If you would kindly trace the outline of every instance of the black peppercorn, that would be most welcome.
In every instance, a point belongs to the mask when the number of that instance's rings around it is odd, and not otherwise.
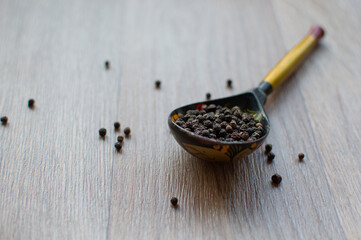
[[[246,141],[249,137],[249,136],[248,132],[244,132],[241,134],[241,138]]]
[[[211,99],[211,94],[210,93],[206,93],[206,99],[209,100]]]
[[[1,120],[2,125],[6,125],[8,121],[8,118],[6,116],[2,116],[4,117],[1,117],[0,122]]]
[[[111,62],[107,61],[105,63],[105,68],[108,69],[110,68],[110,63]]]
[[[118,130],[120,127],[121,126],[119,122],[115,122],[114,125],[115,130]]]
[[[160,80],[156,80],[155,83],[155,87],[159,89],[161,85],[161,81]]]
[[[220,124],[222,128],[226,128],[228,124],[226,121],[222,121],[224,122],[220,122],[222,123]]]
[[[116,142],[115,145],[116,150],[119,151],[122,149],[122,144],[120,142]]]
[[[208,137],[209,135],[209,131],[208,130],[204,130],[201,132],[202,136]]]
[[[271,152],[269,154],[268,152],[267,159],[269,162],[273,161],[274,157],[275,159],[275,154]]]
[[[260,134],[256,132],[254,132],[251,137],[254,137],[252,138],[258,139],[260,136]]]
[[[227,107],[226,110],[224,112],[225,115],[231,115],[232,113]]]
[[[282,179],[282,177],[278,174],[274,174],[271,178],[272,182],[277,185],[281,183]]]
[[[221,129],[219,133],[220,138],[221,137],[225,137],[227,134],[227,133],[225,129]]]
[[[232,81],[233,80],[229,79],[227,81],[227,86],[228,88],[232,88]]]
[[[265,147],[265,153],[267,153],[271,152],[272,148],[272,145],[270,144],[266,144]]]
[[[107,131],[106,130],[105,128],[101,128],[100,130],[99,128],[99,134],[102,138],[103,137],[105,136]]]
[[[212,122],[209,120],[205,120],[207,121],[204,121],[203,125],[208,128],[212,127]]]
[[[249,127],[245,124],[242,124],[240,128],[240,130],[247,130],[248,128]]]
[[[226,114],[225,119],[227,122],[231,122],[232,120],[232,116],[231,115],[227,115]]]
[[[225,131],[226,129],[226,132],[230,133],[234,130],[233,129],[231,125],[227,125]]]
[[[305,155],[304,153],[299,153],[298,155],[299,161],[302,161],[304,159]]]
[[[241,137],[240,136],[239,133],[235,132],[234,131],[231,135],[232,139],[237,140]]]
[[[131,131],[129,127],[126,127],[124,130],[124,134],[127,135],[129,135]]]
[[[176,197],[172,197],[174,198],[171,198],[170,203],[171,201],[172,206],[176,207],[178,204],[178,199]]]
[[[122,143],[124,139],[124,137],[122,136],[118,136],[117,139],[118,142]]]
[[[216,138],[216,134],[211,133],[209,136],[211,138],[215,139]]]
[[[29,99],[28,102],[28,106],[29,108],[33,108],[35,103],[35,100],[33,99]]]
[[[216,105],[214,104],[210,104],[207,108],[207,112],[212,112],[216,111]]]
[[[217,123],[213,125],[213,129],[215,132],[219,132],[221,129],[221,125]]]

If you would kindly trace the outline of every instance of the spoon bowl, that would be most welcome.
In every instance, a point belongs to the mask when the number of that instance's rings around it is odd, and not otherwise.
[[[197,158],[214,162],[228,162],[250,154],[261,146],[270,132],[270,125],[269,120],[263,106],[265,104],[267,97],[273,90],[277,86],[291,75],[291,74],[317,44],[324,34],[324,30],[318,26],[314,26],[303,40],[281,59],[281,60],[269,73],[260,84],[257,88],[238,95],[202,102],[195,103],[183,106],[172,111],[168,118],[168,124],[175,139],[184,149]],[[253,115],[256,121],[262,123],[264,130],[263,135],[258,139],[251,141],[244,141],[246,142],[236,141],[231,142],[213,139],[198,135],[179,126],[175,122],[180,116],[185,114],[189,110],[201,109],[203,104],[213,104],[231,108],[237,105],[242,111]]]
[[[260,147],[266,138],[270,130],[269,120],[263,107],[265,96],[257,87],[256,89],[235,96],[190,104],[179,108],[172,111],[168,119],[168,124],[175,139],[184,149],[196,157],[200,159],[214,162],[219,161],[225,161],[227,162],[240,157],[250,154]],[[263,136],[257,140],[244,142],[234,141],[236,142],[229,142],[217,140],[201,136],[187,130],[175,124],[176,119],[181,115],[185,115],[188,110],[200,109],[203,104],[212,104],[219,105],[230,108],[237,105],[242,111],[253,115],[255,119],[263,125],[265,131]]]

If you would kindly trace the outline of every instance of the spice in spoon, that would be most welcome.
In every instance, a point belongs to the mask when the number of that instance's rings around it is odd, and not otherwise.
[[[197,135],[220,141],[233,142],[244,142],[257,140],[265,134],[265,130],[258,117],[257,119],[255,114],[244,112],[238,106],[228,107],[212,104],[208,105],[204,104],[195,110],[189,110],[184,114],[178,115],[175,124],[182,128],[192,132]]]

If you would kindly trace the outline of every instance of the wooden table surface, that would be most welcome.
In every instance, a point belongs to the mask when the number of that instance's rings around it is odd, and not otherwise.
[[[112,0],[106,1],[0,0],[0,116],[8,116],[8,126],[0,126],[0,239],[309,239],[361,239],[361,165],[360,161],[361,75],[361,2],[356,0],[288,1],[245,0],[171,1]],[[192,102],[205,100],[205,92],[211,92],[213,98],[229,96],[255,87],[284,54],[302,38],[314,23],[322,24],[327,33],[321,44],[289,81],[277,89],[268,100],[266,106],[272,127],[267,143],[273,143],[276,159],[269,165],[261,148],[249,156],[227,164],[206,163],[189,155],[174,141],[167,124],[167,117],[172,109]],[[115,152],[114,143],[120,133],[114,132],[113,123],[117,120],[132,130],[131,137],[126,139],[121,153]],[[270,185],[270,177],[275,173],[282,175],[283,180],[279,187]],[[174,196],[179,197],[179,208],[171,208],[169,199]],[[98,130],[102,127],[109,129],[105,140],[99,139]],[[32,111],[26,106],[29,98],[36,99],[36,107]],[[304,163],[296,161],[299,151],[307,154]],[[226,89],[227,78],[233,78],[234,89]],[[155,79],[162,79],[161,90],[154,89]],[[109,71],[104,68],[105,59],[112,63]]]

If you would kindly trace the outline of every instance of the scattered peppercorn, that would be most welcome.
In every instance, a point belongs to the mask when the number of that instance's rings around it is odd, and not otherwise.
[[[120,126],[121,126],[119,122],[115,122],[114,125],[115,130],[119,130]]]
[[[274,174],[271,178],[272,182],[277,185],[281,183],[282,179],[282,177],[278,174]]]
[[[1,117],[0,122],[1,120],[2,125],[6,125],[8,121],[8,118],[6,116],[2,116],[4,117]]]
[[[124,139],[124,137],[122,136],[118,136],[117,139],[118,142],[122,143]]]
[[[129,135],[131,131],[129,127],[126,127],[124,130],[124,134],[127,135]]]
[[[155,82],[155,86],[156,88],[160,88],[161,85],[161,81],[160,80],[156,80]]]
[[[33,108],[35,103],[35,100],[33,99],[29,99],[28,102],[28,106],[29,108]]]
[[[305,154],[303,153],[299,153],[298,155],[299,161],[303,161],[303,160],[305,156]]]
[[[119,151],[122,149],[122,144],[120,142],[116,142],[115,145],[116,150]]]
[[[275,157],[275,154],[271,152],[269,154],[268,152],[267,159],[269,162],[272,162]]]
[[[204,104],[195,110],[188,110],[185,114],[181,114],[175,121],[175,124],[198,135],[212,139],[229,142],[234,141],[244,142],[247,141],[253,141],[262,137],[266,132],[259,120],[255,119],[254,115],[242,111],[239,106],[228,107],[212,104],[208,105]]]
[[[105,63],[105,68],[108,69],[110,68],[110,63],[111,62],[107,61]]]
[[[172,197],[170,201],[171,203],[174,207],[178,205],[178,199],[175,197],[173,197],[173,199]]]
[[[99,134],[102,138],[103,137],[106,135],[107,130],[105,128],[101,128],[100,130],[99,128]]]
[[[228,88],[232,88],[232,81],[233,80],[229,79],[227,81],[227,86]]]
[[[270,152],[271,152],[272,148],[272,145],[270,144],[266,144],[265,147],[265,152],[266,154]]]
[[[206,99],[209,100],[211,99],[211,93],[206,93]]]

